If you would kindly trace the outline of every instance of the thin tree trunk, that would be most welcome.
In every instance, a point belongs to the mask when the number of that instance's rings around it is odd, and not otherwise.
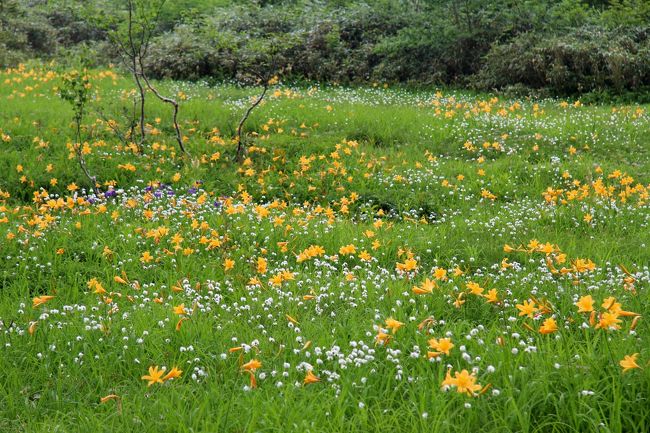
[[[138,149],[142,154],[143,145],[146,137],[145,126],[145,90],[138,75],[138,52],[133,37],[133,0],[128,0],[128,38],[130,51],[129,56],[132,64],[131,66],[133,77],[139,92],[140,98],[140,117],[139,121],[140,137],[140,141],[137,143]]]
[[[83,150],[81,138],[81,119],[75,119],[76,123],[76,139],[77,145],[75,148],[80,167],[85,175],[91,183],[93,191],[98,198],[99,196],[99,191],[96,185],[96,177],[91,175],[90,174],[87,168],[85,158],[83,154]]]
[[[185,148],[183,141],[182,136],[178,122],[178,117],[179,105],[177,101],[171,98],[161,95],[157,90],[150,82],[146,76],[143,71],[142,65],[140,62],[140,70],[141,76],[145,83],[148,89],[159,99],[163,102],[167,103],[173,106],[173,123],[175,131],[176,140],[180,149],[186,156],[190,156],[190,155]]]
[[[262,93],[258,97],[255,101],[248,109],[240,121],[237,130],[237,148],[235,158],[236,162],[242,162],[245,150],[242,141],[242,131],[244,124],[254,109],[260,104],[264,97],[269,87],[268,80],[263,80],[264,86]]]

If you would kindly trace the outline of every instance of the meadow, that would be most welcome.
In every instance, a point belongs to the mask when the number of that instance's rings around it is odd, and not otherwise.
[[[417,91],[374,83],[359,88],[275,85],[245,125],[247,151],[242,162],[234,161],[236,124],[260,88],[165,81],[156,83],[163,94],[174,95],[180,104],[179,121],[188,157],[177,149],[169,106],[148,97],[146,139],[141,149],[123,135],[133,104],[133,81],[113,68],[86,71],[92,97],[83,120],[81,148],[89,171],[98,179],[97,195],[76,161],[72,108],[59,95],[65,70],[53,64],[34,63],[0,71],[0,432],[333,432],[509,432],[650,432],[650,297],[650,116],[647,105],[587,105],[578,100],[511,98],[439,89]]]

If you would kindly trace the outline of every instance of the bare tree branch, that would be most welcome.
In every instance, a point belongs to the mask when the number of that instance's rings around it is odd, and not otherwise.
[[[242,137],[242,133],[243,127],[245,123],[254,109],[261,103],[267,92],[269,87],[269,80],[265,79],[258,74],[258,78],[262,81],[263,86],[263,90],[261,93],[253,103],[247,110],[244,115],[241,119],[238,125],[236,137],[237,141],[237,148],[236,153],[234,158],[237,162],[241,162],[245,153],[245,148],[243,144]]]
[[[180,149],[186,156],[190,156],[190,155],[185,148],[177,117],[178,117],[179,106],[178,102],[174,99],[161,95],[158,91],[150,82],[143,70],[142,63],[140,63],[141,70],[140,71],[141,76],[149,90],[159,99],[163,102],[169,104],[173,106],[173,123],[175,131],[176,140]],[[142,59],[139,60],[142,62]]]

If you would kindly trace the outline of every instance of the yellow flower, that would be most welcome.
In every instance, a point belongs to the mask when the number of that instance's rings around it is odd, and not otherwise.
[[[175,327],[175,329],[177,332],[180,331],[181,327],[182,327],[182,323],[187,320],[189,320],[189,318],[185,317],[181,317],[178,321]]]
[[[588,296],[582,296],[575,304],[578,308],[578,312],[581,313],[586,312],[590,312],[594,311],[593,307],[594,301],[591,295],[586,295]]]
[[[611,312],[615,312],[617,313],[622,310],[621,309],[621,304],[617,302],[615,298],[613,297],[607,297],[603,302],[601,306],[603,308]]]
[[[227,258],[224,262],[224,270],[227,271],[231,270],[234,266],[235,265],[235,261]]]
[[[385,320],[386,328],[391,329],[393,335],[394,334],[395,334],[400,327],[404,325],[404,323],[398,321],[392,318],[389,318]]]
[[[516,307],[520,312],[519,311],[519,316],[526,316],[530,318],[533,318],[534,314],[537,310],[537,309],[534,302],[530,302],[527,300],[522,304],[517,304]]]
[[[437,287],[437,283],[427,278],[421,285],[422,286],[417,287],[417,286],[412,289],[413,293],[419,295],[432,293],[433,289]]]
[[[257,260],[257,273],[262,274],[266,274],[267,270],[267,261],[265,258],[261,257],[260,256]]]
[[[470,282],[469,281],[466,285],[467,287],[470,291],[470,293],[476,295],[481,296],[484,290],[478,283]]]
[[[450,387],[455,385],[455,381],[451,375],[451,368],[449,368],[446,373],[445,378],[441,384],[441,387],[446,388],[446,387]]]
[[[242,365],[241,368],[242,370],[250,372],[254,372],[258,369],[262,367],[262,363],[258,360],[257,359],[253,359],[248,362]]]
[[[369,261],[373,258],[372,257],[366,250],[363,250],[359,255],[360,260],[368,262]]]
[[[269,283],[275,286],[277,286],[281,285],[283,281],[283,277],[281,273],[274,275],[269,281]]]
[[[604,312],[600,317],[599,323],[596,324],[595,328],[597,329],[616,330],[620,329],[620,324],[622,320],[618,319],[619,315],[618,312]]]
[[[460,292],[453,304],[456,308],[461,308],[461,307],[465,302],[464,298],[463,300],[464,294],[464,292]]]
[[[633,369],[640,368],[636,361],[637,360],[639,355],[638,353],[635,353],[631,355],[625,355],[623,361],[622,359],[619,363],[620,365],[623,369],[623,373],[627,372],[628,370]]]
[[[182,304],[175,306],[173,310],[175,314],[180,315],[188,314],[187,313],[187,311],[184,305],[184,303],[183,302]]]
[[[308,370],[303,382],[304,385],[312,384],[315,383],[320,382],[320,378],[319,378],[313,374],[312,370]]]
[[[592,271],[596,268],[595,263],[588,259],[577,259],[575,262],[575,270],[580,273],[589,272],[587,271]]]
[[[42,296],[34,297],[33,300],[33,308],[36,308],[41,305],[54,298],[54,296],[44,295]]]
[[[397,263],[396,266],[396,270],[399,272],[408,272],[413,271],[417,269],[417,262],[416,260],[412,258],[408,258],[408,259],[403,262],[405,263]]]
[[[444,270],[446,269],[436,267],[433,274],[435,279],[437,280],[441,280],[443,281],[447,279],[447,270]]]
[[[430,347],[438,352],[443,353],[446,355],[449,355],[451,349],[455,346],[452,342],[450,338],[446,338],[436,339],[434,338],[427,341]]]
[[[178,378],[182,375],[182,370],[179,370],[177,367],[173,367],[163,378],[162,376],[162,380],[165,381],[172,379]]]
[[[147,386],[151,386],[155,383],[163,383],[163,379],[162,378],[164,371],[165,370],[159,370],[158,366],[150,366],[148,370],[149,374],[147,375],[142,376],[141,379],[144,380],[148,381],[148,382]]]
[[[495,304],[499,302],[498,297],[498,293],[496,289],[490,289],[486,295],[484,295],[488,303],[495,303]]]
[[[390,342],[391,336],[387,334],[381,330],[380,329],[376,337],[375,343],[377,344],[386,345]]]
[[[111,258],[113,254],[113,251],[107,246],[105,246],[102,254],[107,258]]]
[[[28,332],[30,335],[34,335],[35,332],[38,324],[38,321],[31,321],[28,328]]]
[[[456,372],[453,379],[450,381],[452,386],[456,387],[458,393],[465,393],[471,396],[475,395],[477,391],[481,390],[482,386],[476,383],[476,377],[472,374],[470,374],[467,370],[463,369],[460,373]],[[446,378],[442,383],[448,382]]]
[[[553,245],[548,242],[547,242],[544,244],[540,245],[537,249],[538,252],[541,252],[547,254],[545,255],[549,255],[555,251],[556,249]]]
[[[141,262],[144,263],[148,263],[152,261],[153,260],[153,256],[148,252],[150,251],[145,251],[142,255],[140,259]]]
[[[543,334],[549,334],[557,331],[558,329],[555,319],[551,318],[547,318],[543,323],[543,324],[540,328],[539,332]]]

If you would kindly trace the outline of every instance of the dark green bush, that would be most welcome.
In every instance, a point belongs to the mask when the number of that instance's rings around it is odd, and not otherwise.
[[[8,66],[29,57],[39,54],[50,54],[54,52],[55,46],[52,42],[55,38],[56,32],[43,14],[35,13],[26,8],[22,3],[12,0],[2,0],[0,4],[0,66]]]
[[[248,60],[258,54],[260,44],[273,49],[279,68],[288,69],[296,77],[322,81],[355,82],[368,80],[380,59],[373,49],[382,39],[407,26],[409,22],[406,15],[390,8],[372,8],[366,5],[360,5],[347,9],[346,13],[315,6],[310,11],[300,7],[265,7],[251,6],[220,9],[213,16],[197,19],[157,38],[151,53],[149,64],[152,74],[159,77],[194,78],[202,74],[225,78],[234,78]]]
[[[210,76],[217,76],[221,78],[230,76],[234,73],[235,65],[232,61],[231,56],[224,52],[220,53],[217,48],[203,40],[187,26],[178,26],[174,32],[167,33],[157,38],[151,46],[146,67],[151,75],[162,78],[193,80]]]
[[[621,97],[636,92],[640,94],[650,88],[650,42],[650,0],[335,0],[178,0],[167,2],[162,12],[146,64],[149,73],[152,77],[178,79],[240,79],[265,65],[281,70],[291,78],[341,83],[394,82],[422,85],[469,85],[481,89],[498,89],[519,94],[535,90],[537,94],[574,95],[588,93],[594,98]],[[31,57],[69,57],[79,50],[94,49],[96,62],[117,62],[116,51],[108,48],[107,32],[122,16],[115,11],[124,6],[124,0],[0,0],[0,65],[11,65]]]
[[[614,93],[640,89],[650,84],[650,28],[620,28],[609,30],[602,27],[587,26],[572,30],[565,34],[547,37],[536,33],[523,34],[504,44],[496,44],[487,55],[482,69],[473,82],[483,88],[503,88],[514,84],[518,84],[533,88],[549,88],[558,94],[574,94],[609,89]]]

